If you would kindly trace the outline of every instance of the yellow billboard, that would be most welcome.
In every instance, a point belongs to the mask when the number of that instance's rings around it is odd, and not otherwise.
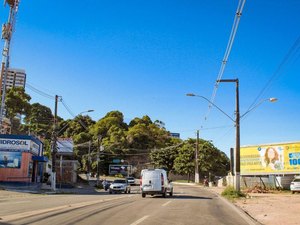
[[[240,152],[240,159],[241,175],[256,175],[279,174],[300,174],[300,142],[294,142],[292,143],[287,143],[267,144],[263,145],[249,146],[241,147]]]

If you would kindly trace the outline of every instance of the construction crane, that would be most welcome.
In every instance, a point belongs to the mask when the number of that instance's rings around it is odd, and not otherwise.
[[[4,41],[4,45],[2,55],[1,73],[0,82],[1,103],[0,110],[0,132],[3,133],[7,133],[3,127],[4,120],[5,116],[5,106],[6,88],[7,72],[9,67],[10,57],[10,45],[16,19],[17,11],[18,13],[19,0],[4,0],[4,6],[8,5],[10,7],[8,21],[2,25],[2,30],[1,37]]]

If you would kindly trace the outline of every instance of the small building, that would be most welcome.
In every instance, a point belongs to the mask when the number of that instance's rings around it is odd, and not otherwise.
[[[18,135],[0,134],[0,182],[9,182],[32,183],[38,183],[42,182],[43,174],[43,163],[48,161],[47,157],[43,156],[43,144],[40,140],[33,136],[22,135]]]

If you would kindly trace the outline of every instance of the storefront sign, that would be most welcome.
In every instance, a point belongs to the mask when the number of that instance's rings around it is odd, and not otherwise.
[[[299,173],[300,169],[300,142],[295,143],[275,144],[256,146],[241,147],[240,157],[241,159],[240,163],[241,167],[241,175],[253,175],[276,174],[294,174]]]
[[[1,149],[5,149],[22,150],[30,150],[30,140],[11,139],[5,139],[1,138],[0,141],[0,145]]]
[[[26,139],[21,139],[4,138],[0,138],[0,149],[5,150],[13,150],[28,151],[34,154],[35,155],[39,155],[41,146],[33,141],[34,140]]]
[[[23,153],[19,151],[13,152],[15,151],[0,151],[0,168],[20,168],[21,166],[22,154]]]

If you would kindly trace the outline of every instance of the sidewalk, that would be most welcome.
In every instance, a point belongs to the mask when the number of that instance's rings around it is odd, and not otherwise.
[[[50,186],[46,187],[39,184],[22,185],[10,184],[0,184],[0,190],[5,190],[9,192],[32,193],[30,194],[99,194],[100,191],[99,191],[94,187],[90,185],[86,184],[77,184],[73,187],[69,188],[63,188],[65,187],[60,188],[58,184],[56,191],[53,191]]]

